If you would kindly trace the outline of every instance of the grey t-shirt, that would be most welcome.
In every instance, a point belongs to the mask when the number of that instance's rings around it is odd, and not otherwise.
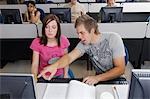
[[[103,73],[109,70],[114,67],[113,62],[113,58],[115,58],[121,56],[125,56],[125,54],[124,45],[122,40],[120,36],[116,33],[101,33],[101,36],[99,38],[98,42],[97,42],[94,44],[85,45],[81,42],[79,42],[79,43],[76,47],[77,50],[78,48],[79,52],[80,50],[81,56],[85,53],[87,53],[88,54],[93,66],[94,66],[95,69],[98,74]]]

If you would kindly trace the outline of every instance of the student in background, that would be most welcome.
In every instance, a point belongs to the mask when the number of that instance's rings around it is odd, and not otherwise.
[[[76,19],[80,16],[84,14],[86,14],[86,12],[84,6],[78,2],[76,1],[78,0],[71,0],[69,3],[64,6],[64,7],[71,8],[71,19],[72,23],[74,23]]]
[[[107,5],[105,6],[108,7],[117,7],[116,2],[116,0],[106,0]]]
[[[61,58],[55,63],[43,69],[43,70],[40,75],[37,76],[39,77],[43,77],[46,79],[50,80],[56,72],[58,68],[62,68],[66,66],[67,66],[85,53],[87,53],[88,54],[94,68],[96,72],[96,75],[89,76],[85,78],[84,78],[83,82],[84,82],[91,85],[95,84],[101,81],[105,81],[113,79],[119,77],[124,73],[125,69],[125,60],[124,55],[125,57],[125,51],[122,39],[121,38],[117,33],[100,33],[98,29],[98,25],[96,21],[91,17],[87,15],[83,15],[78,17],[75,23],[75,27],[80,40],[81,40],[75,48],[69,53],[65,55]],[[45,75],[45,72],[51,72],[51,74],[49,78],[48,79]]]
[[[52,14],[48,14],[43,20],[42,33],[42,37],[40,38],[35,38],[32,42],[31,46],[30,47],[33,51],[32,66],[31,70],[32,74],[34,74],[35,78],[45,67],[48,67],[53,63],[55,62],[61,57],[67,53],[67,50],[70,44],[68,38],[63,35],[61,35],[61,29],[59,20],[57,16]],[[67,78],[68,76],[68,67],[64,67],[66,68],[61,68],[57,70],[56,75],[55,73],[54,78],[63,78],[63,77]],[[48,77],[50,76],[50,72],[45,72],[46,77]]]
[[[40,11],[37,10],[36,6],[34,1],[28,1],[27,4],[27,10],[24,15],[24,22],[26,22],[38,24],[42,23],[40,19],[40,15],[41,15]]]

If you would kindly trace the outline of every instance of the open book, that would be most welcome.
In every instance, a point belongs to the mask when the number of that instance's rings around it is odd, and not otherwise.
[[[100,85],[94,86],[88,85],[79,81],[73,80],[72,80],[68,83],[70,84],[63,83],[59,84],[61,83],[50,83],[48,84],[44,94],[43,99],[127,99],[125,96],[125,98],[122,96],[120,95],[124,94],[124,92],[120,94],[116,91],[118,90],[122,90],[122,88],[126,88],[124,89],[127,90],[127,86],[121,85],[119,85],[123,87],[117,87],[119,86],[114,87],[117,89],[114,90],[112,86],[113,85]],[[102,98],[102,95],[105,91],[105,96],[106,94],[107,92],[107,98]],[[103,87],[104,86],[106,87]],[[119,98],[120,97],[122,98]]]

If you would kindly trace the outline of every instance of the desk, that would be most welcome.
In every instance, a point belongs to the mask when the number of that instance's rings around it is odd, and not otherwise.
[[[123,3],[116,3],[117,6],[122,6],[123,8],[123,12],[150,12],[150,2],[134,2],[128,3],[130,2],[126,3],[127,2]],[[86,11],[92,13],[99,13],[99,12],[101,8],[102,7],[106,6],[106,3],[91,3],[94,1],[90,0],[91,1],[90,3],[86,3],[83,1],[85,3],[80,3],[84,5]],[[46,14],[47,13],[51,12],[49,10],[49,8],[59,7],[62,7],[66,4],[68,3],[56,3],[54,4],[36,4],[36,6],[44,10]],[[24,4],[13,4],[9,5],[2,5],[1,4],[0,9],[4,8],[13,9],[11,8],[16,9],[20,9],[21,13],[24,13],[27,9],[26,5]]]
[[[145,33],[147,25],[147,23],[145,22],[128,22],[124,23],[101,23],[97,25],[99,25],[98,29],[99,27],[100,32],[115,32],[119,34],[122,38],[126,39],[129,38],[127,39],[131,39],[135,38],[133,39],[143,38],[145,37]],[[61,24],[61,28],[62,34],[63,34],[69,38],[78,38],[78,36],[74,27],[74,24],[72,23],[63,23]],[[42,26],[43,25],[39,25],[37,26],[38,28],[39,34],[41,37]]]
[[[150,22],[148,23],[146,24],[148,24],[146,34],[146,38],[150,38]]]
[[[57,8],[57,4],[37,4],[36,6],[37,8],[41,8],[45,13],[50,13],[50,8]]]
[[[106,6],[108,4],[104,3],[89,3],[89,12],[92,13],[99,13],[101,8]],[[117,6],[120,6],[120,3],[116,3]]]
[[[145,40],[144,38],[142,53],[141,56],[141,61],[140,62],[144,64],[144,61],[150,61],[150,22],[147,27],[146,36]]]
[[[0,5],[0,9],[19,9],[21,13],[25,13],[26,9],[27,11],[27,6],[24,4],[8,4],[10,5],[7,4],[5,5]]]
[[[133,2],[131,3],[121,3],[121,5],[123,8],[123,12],[150,12],[150,2]]]
[[[12,61],[20,59],[31,59],[32,51],[29,47],[32,41],[36,36],[37,38],[37,30],[35,25],[33,24],[0,24],[0,44],[1,48],[0,50],[1,54],[0,61],[0,68],[3,68],[4,65],[7,64],[8,61]]]
[[[125,23],[101,23],[99,24],[99,28],[100,32],[115,32],[119,34],[123,39],[136,39],[143,38],[145,37],[146,25],[147,27],[146,22],[127,22]]]
[[[126,3],[116,3],[117,6],[119,6],[123,7],[123,11],[124,13],[131,12],[150,12],[150,2],[135,2],[129,3],[130,2]],[[106,5],[106,3],[89,3],[89,12],[94,13],[99,13],[100,9],[102,8],[100,7],[105,7]]]
[[[49,84],[52,90],[51,89],[51,93],[49,93],[52,97],[53,95],[53,99],[65,99],[61,97],[65,97],[67,91],[68,83],[37,83],[36,85],[37,95],[38,99],[42,99],[47,85]],[[122,99],[128,99],[128,94],[129,86],[128,84],[126,85],[108,84],[110,85],[105,84],[101,84],[101,85],[97,87],[98,91],[98,92],[96,93],[101,94],[101,92],[107,91],[108,89],[111,90],[112,86],[116,86],[119,90],[118,91],[119,95],[121,98]]]
[[[0,39],[22,39],[29,38],[33,38],[37,37],[37,30],[35,24],[0,24]]]

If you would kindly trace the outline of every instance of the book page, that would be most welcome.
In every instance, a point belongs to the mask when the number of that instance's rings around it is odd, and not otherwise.
[[[100,98],[102,94],[107,92],[108,93],[112,94],[113,98],[108,98],[111,99],[128,99],[128,84],[124,84],[120,85],[112,84],[113,85],[109,84],[110,85],[106,84],[104,85],[103,84],[97,85],[95,89],[96,90],[95,94],[96,92],[96,99],[102,99]],[[114,88],[115,86],[115,90]]]
[[[111,87],[116,87],[116,88],[118,95],[119,99],[128,99],[128,95],[129,85],[127,84],[123,84],[125,85],[115,85]]]
[[[66,98],[66,94],[68,85],[67,83],[48,83],[48,84],[45,91],[43,98],[43,99],[66,99],[65,96]]]
[[[95,87],[93,86],[88,85],[82,82],[74,80],[70,81],[70,82],[68,86],[67,94],[66,95],[66,99],[95,99]]]
[[[112,89],[112,85],[108,85],[108,84],[103,85],[99,84],[101,85],[97,85],[95,91],[96,89],[96,99],[101,99],[101,94],[106,93],[108,93],[112,95],[113,98],[109,97],[105,98],[102,98],[103,99],[108,99],[106,98],[110,99],[115,99],[114,94]]]

